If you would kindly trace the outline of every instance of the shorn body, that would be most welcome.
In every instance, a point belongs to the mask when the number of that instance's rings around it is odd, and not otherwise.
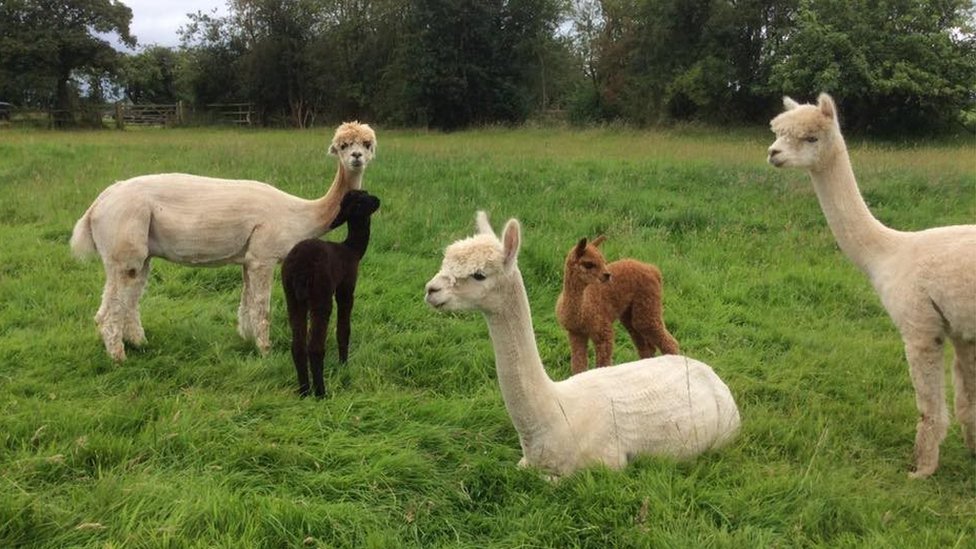
[[[335,179],[324,196],[314,201],[296,197],[258,181],[220,179],[179,173],[139,176],[106,187],[75,225],[70,246],[77,257],[101,256],[106,276],[101,305],[95,317],[107,352],[117,362],[125,359],[123,340],[138,346],[146,341],[137,304],[147,283],[151,259],[156,257],[190,266],[243,265],[243,288],[238,315],[238,331],[243,338],[254,339],[263,354],[270,348],[269,329],[270,291],[275,267],[298,241],[324,234],[339,211],[341,199],[348,191],[361,188],[365,170],[375,151],[375,134],[368,125],[352,122],[338,126],[329,150],[340,159]]]
[[[839,124],[837,108],[830,95],[821,94],[816,105],[801,105],[789,98],[784,98],[785,111],[770,121],[777,140],[768,148],[768,160],[773,166],[806,169],[809,173],[822,210],[841,250],[867,276],[901,335],[916,396],[916,403],[920,416],[916,428],[914,477],[928,477],[938,468],[941,441],[946,437],[949,421],[945,393],[943,347],[947,339],[954,347],[955,410],[967,447],[976,455],[976,225],[946,226],[915,232],[903,232],[886,227],[871,214],[859,191]]]
[[[722,446],[734,438],[740,426],[739,412],[729,388],[708,365],[686,356],[670,355],[580,373],[563,381],[552,381],[545,372],[537,349],[525,287],[516,261],[521,241],[520,223],[512,218],[506,225],[501,239],[495,236],[483,212],[477,216],[478,234],[447,246],[440,271],[426,285],[426,302],[438,311],[480,310],[486,319],[495,354],[497,378],[505,405],[519,437],[523,455],[519,465],[537,467],[556,475],[565,475],[587,465],[600,464],[620,469],[639,455],[650,455],[689,458]]]

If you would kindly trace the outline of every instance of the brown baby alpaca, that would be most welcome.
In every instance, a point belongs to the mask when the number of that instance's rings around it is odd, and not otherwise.
[[[611,365],[614,336],[613,323],[618,318],[627,330],[641,358],[653,357],[656,347],[663,354],[678,354],[678,343],[667,330],[663,318],[661,273],[656,266],[631,259],[623,259],[607,264],[598,247],[605,239],[602,235],[588,243],[584,237],[569,252],[565,261],[563,289],[557,301],[556,314],[559,323],[568,333],[571,349],[571,368],[574,375],[588,368],[588,340],[594,341],[597,368]]]

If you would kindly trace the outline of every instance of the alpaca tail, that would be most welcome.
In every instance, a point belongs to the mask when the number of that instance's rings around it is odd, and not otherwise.
[[[70,247],[74,255],[79,259],[85,259],[89,258],[97,253],[96,245],[92,235],[90,216],[95,203],[93,203],[76,223],[74,227],[70,241]]]

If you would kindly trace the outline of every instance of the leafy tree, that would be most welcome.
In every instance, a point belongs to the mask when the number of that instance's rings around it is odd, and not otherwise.
[[[587,29],[589,75],[598,91],[597,100],[585,99],[603,110],[603,116],[620,117],[643,124],[672,119],[704,119],[717,122],[751,120],[764,115],[768,97],[766,84],[774,59],[772,54],[781,42],[797,0],[740,0],[736,2],[721,0],[602,0],[596,17],[592,0],[577,0],[576,27]]]
[[[778,55],[780,61],[773,70],[770,79],[770,89],[783,93],[809,97],[820,91],[828,91],[845,105],[846,125],[853,128],[889,132],[916,132],[920,130],[943,128],[957,120],[961,111],[973,104],[976,85],[976,38],[973,31],[974,6],[967,0],[807,0],[800,6],[795,25]]]
[[[114,76],[119,72],[121,55],[102,37],[111,33],[117,34],[123,44],[133,47],[137,40],[128,32],[132,14],[130,9],[117,0],[4,0],[0,5],[0,93],[22,104],[56,108],[55,122],[60,126],[72,122],[69,111],[77,95],[77,82],[87,80],[98,84],[104,76]]]
[[[394,72],[405,77],[402,104],[413,107],[406,111],[407,123],[419,123],[447,129],[492,122],[514,122],[524,120],[535,104],[541,104],[548,88],[543,83],[542,72],[548,54],[555,49],[555,29],[560,19],[561,4],[553,0],[416,0],[409,3],[403,39],[398,47]]]
[[[180,29],[181,46],[185,53],[185,69],[182,74],[184,80],[183,84],[196,105],[224,102],[240,102],[249,101],[249,97],[244,93],[240,67],[246,48],[243,39],[235,32],[230,17],[219,17],[199,11],[188,15],[189,22]]]
[[[183,94],[180,90],[180,53],[169,48],[158,46],[152,46],[135,55],[127,57],[121,77],[125,94],[133,103],[161,103],[166,104],[173,103],[181,99]]]

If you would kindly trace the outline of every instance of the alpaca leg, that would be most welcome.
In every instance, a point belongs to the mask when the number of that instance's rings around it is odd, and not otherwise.
[[[613,326],[611,324],[593,335],[593,339],[595,348],[595,353],[596,367],[604,367],[612,365],[612,356],[614,337]]]
[[[323,372],[324,368],[325,342],[327,335],[329,318],[331,314],[332,304],[330,299],[322,300],[311,305],[311,324],[308,348],[309,363],[312,375],[312,380],[316,397],[321,398],[325,396],[324,376]]]
[[[243,277],[243,281],[241,297],[238,313],[238,324],[237,329],[240,336],[246,340],[251,339],[254,335],[249,313],[250,309],[249,295],[251,291],[250,284],[250,279],[248,269],[246,266],[242,268]]]
[[[645,303],[635,304],[633,308],[632,319],[634,329],[640,333],[642,338],[652,347],[651,354],[646,356],[653,356],[653,347],[659,349],[662,354],[679,354],[679,348],[678,343],[668,331],[663,320],[663,308],[660,300],[654,300]],[[642,359],[646,355],[641,354]]]
[[[299,394],[304,397],[309,395],[308,354],[308,339],[307,316],[308,312],[306,304],[293,303],[290,299],[288,305],[289,321],[292,335],[291,352],[299,384]]]
[[[147,283],[150,270],[150,260],[147,258],[144,262],[142,268],[137,272],[133,278],[132,285],[128,288],[126,316],[123,333],[123,340],[138,346],[144,344],[146,341],[145,333],[141,323],[139,308],[139,301],[143,293]]]
[[[573,375],[577,374],[588,369],[588,337],[583,334],[570,332],[569,339],[571,351],[571,371]]]
[[[340,363],[346,363],[348,358],[348,352],[351,329],[351,314],[354,303],[354,284],[338,287],[335,295],[337,310],[337,344]]]
[[[678,343],[675,339],[669,332],[665,326],[663,320],[652,323],[650,330],[651,338],[654,342],[655,346],[660,349],[661,353],[665,355],[674,355],[679,354],[679,347]]]
[[[270,330],[269,319],[271,285],[274,272],[274,264],[258,263],[251,263],[245,267],[247,271],[248,285],[247,300],[249,321],[259,352],[265,356],[270,350],[270,341],[269,334]]]
[[[961,425],[965,442],[971,452],[976,456],[976,341],[967,341],[961,338],[957,338],[952,341],[955,349],[954,374],[955,399],[954,406],[956,416]]]
[[[120,285],[116,279],[117,275],[114,269],[106,267],[106,282],[100,307],[95,318],[106,351],[113,361],[122,362],[126,359],[122,337],[123,328],[122,321],[122,301]]]
[[[944,392],[944,378],[942,358],[942,346],[940,341],[933,337],[906,343],[906,353],[910,368],[911,377],[916,393],[916,404],[921,416],[916,427],[915,451],[916,469],[910,476],[914,478],[924,478],[930,476],[938,468],[939,454],[939,447],[947,432],[948,414]]]
[[[634,326],[631,311],[629,308],[621,316],[620,320],[630,336],[636,348],[640,358],[648,358],[654,356],[654,345],[645,337],[643,333]]]

